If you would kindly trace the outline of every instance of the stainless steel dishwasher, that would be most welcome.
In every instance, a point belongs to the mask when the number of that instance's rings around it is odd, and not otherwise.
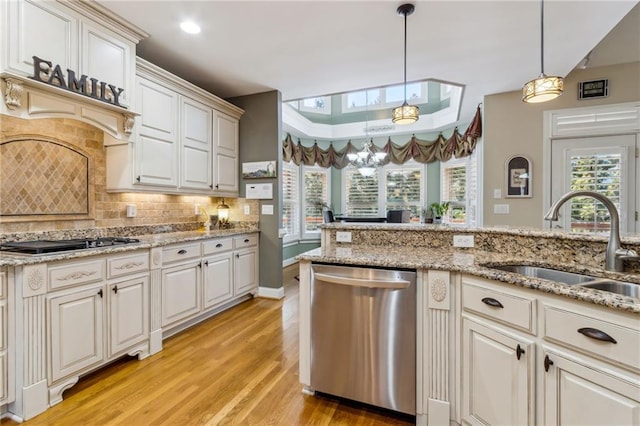
[[[400,271],[333,265],[313,264],[311,288],[311,387],[317,391],[409,414],[416,415],[416,273],[412,271]]]

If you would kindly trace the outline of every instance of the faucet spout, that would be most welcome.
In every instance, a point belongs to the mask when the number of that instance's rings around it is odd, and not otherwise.
[[[620,235],[620,222],[617,208],[611,200],[605,196],[597,192],[581,190],[582,191],[572,191],[565,194],[555,201],[548,211],[544,218],[546,220],[553,221],[557,221],[559,210],[564,203],[570,199],[577,197],[581,197],[585,196],[593,198],[601,202],[607,209],[609,213],[611,224],[608,243],[607,245],[605,263],[605,270],[623,272],[623,258],[619,254],[625,250],[621,250]]]

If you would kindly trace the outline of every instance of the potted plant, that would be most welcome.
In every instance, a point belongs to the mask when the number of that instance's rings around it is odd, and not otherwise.
[[[436,223],[442,223],[442,219],[446,214],[449,209],[451,203],[447,202],[441,203],[435,202],[430,205],[433,215],[433,222]]]

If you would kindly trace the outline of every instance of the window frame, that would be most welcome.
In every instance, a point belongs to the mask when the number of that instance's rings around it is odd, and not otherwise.
[[[306,206],[307,208],[306,199],[306,190],[304,182],[304,176],[307,171],[318,172],[322,172],[326,174],[326,197],[327,197],[326,201],[330,206],[331,196],[331,168],[324,168],[316,165],[312,166],[300,165],[301,173],[299,174],[300,184],[300,199],[301,203],[300,214],[300,240],[319,240],[321,237],[321,230],[311,231],[306,231]]]
[[[283,237],[283,244],[292,243],[297,241],[300,239],[301,229],[300,217],[301,203],[300,167],[290,162],[283,162],[282,172],[284,177],[285,171],[288,169],[296,172],[296,178],[293,184],[297,192],[297,200],[290,201],[289,199],[285,199],[284,192],[283,190],[282,201],[283,211],[284,211],[285,204],[291,203],[294,207],[294,213],[291,217],[298,218],[298,227],[297,232],[290,233],[286,229],[287,233]],[[283,189],[284,187],[284,180],[283,182]],[[283,224],[282,227],[284,229]]]

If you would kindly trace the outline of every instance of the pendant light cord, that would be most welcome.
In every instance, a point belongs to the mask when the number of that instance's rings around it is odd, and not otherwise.
[[[544,0],[541,0],[541,8],[540,6],[541,14],[541,30],[540,32],[541,36],[541,52],[540,56],[541,62],[541,75],[544,75]]]
[[[407,88],[406,90],[407,83],[406,85],[407,77],[407,64],[406,66],[407,60],[407,13],[405,10],[404,15],[404,102],[406,105],[407,101]]]

